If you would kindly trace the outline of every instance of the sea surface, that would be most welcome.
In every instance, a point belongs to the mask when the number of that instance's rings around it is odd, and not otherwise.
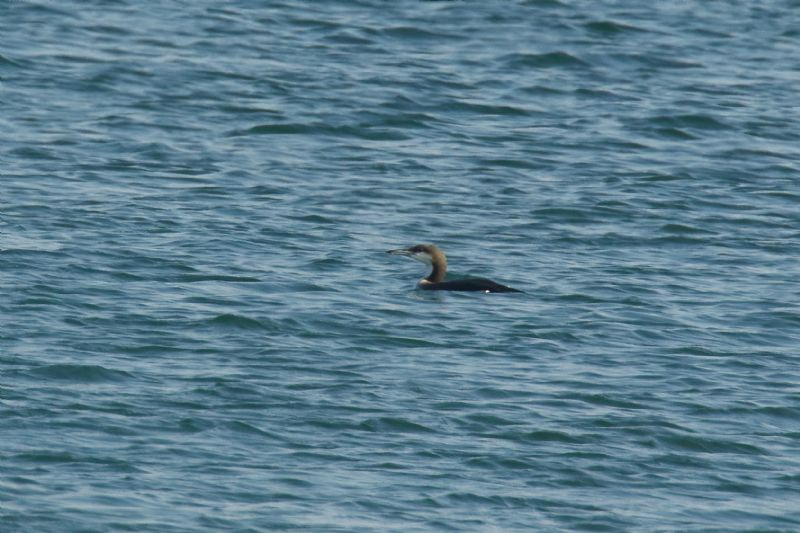
[[[0,3],[0,532],[193,532],[198,531],[477,532],[800,532],[800,1],[784,0],[418,2],[414,1],[124,1],[10,0]],[[432,241],[447,253],[451,277],[484,276],[526,291],[517,295],[415,291],[426,266],[384,251]]]

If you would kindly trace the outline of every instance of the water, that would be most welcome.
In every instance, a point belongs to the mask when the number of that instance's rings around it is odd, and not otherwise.
[[[0,6],[0,159],[0,531],[46,531],[800,531],[800,305],[800,92],[800,5],[795,1],[733,2],[303,2],[85,2],[16,0]],[[523,294],[421,293],[412,289],[424,266],[383,251],[433,241],[447,253],[453,275],[482,275],[527,291]]]

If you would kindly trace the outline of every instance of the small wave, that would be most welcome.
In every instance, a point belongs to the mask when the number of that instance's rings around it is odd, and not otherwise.
[[[228,135],[230,136],[263,135],[287,135],[311,133],[315,131],[315,127],[306,124],[288,123],[271,123],[254,126],[244,130],[236,130]]]
[[[588,30],[597,34],[608,35],[615,35],[628,32],[646,32],[647,30],[626,24],[610,20],[604,20],[602,21],[595,21],[587,23],[583,26]]]
[[[478,164],[489,167],[502,167],[520,169],[536,169],[541,167],[541,165],[526,159],[498,158],[494,158],[490,159],[482,159],[478,161]]]
[[[504,105],[491,105],[461,101],[445,103],[441,106],[444,110],[451,111],[464,111],[484,115],[513,116],[527,116],[531,113],[525,109],[520,107]]]
[[[10,59],[10,58],[4,55],[0,54],[0,67],[4,66],[8,66],[21,67],[22,63],[18,61]]]
[[[276,124],[271,123],[254,126],[243,130],[239,129],[231,131],[227,135],[231,137],[254,135],[330,135],[336,137],[352,137],[366,140],[385,141],[395,141],[408,140],[410,137],[396,131],[371,125],[345,126],[335,126],[321,123],[309,124],[292,123]]]
[[[466,464],[471,467],[485,468],[492,470],[502,469],[515,470],[527,470],[535,467],[535,462],[519,458],[499,457],[476,457],[466,461]]]
[[[383,417],[376,419],[372,419],[362,422],[359,426],[360,429],[372,432],[388,432],[411,433],[431,433],[435,431],[431,428],[403,418],[389,417]]]
[[[9,154],[22,159],[39,160],[59,160],[60,156],[55,151],[37,147],[23,147],[10,150]]]
[[[569,394],[564,397],[584,402],[589,404],[630,410],[637,409],[644,409],[647,407],[640,403],[621,399],[617,397],[612,397],[606,394]]]
[[[394,38],[406,40],[431,40],[454,39],[459,38],[457,35],[448,33],[438,32],[431,31],[409,26],[401,26],[385,29],[381,31],[382,35]]]
[[[177,426],[177,431],[183,433],[194,434],[203,432],[213,428],[214,424],[208,420],[196,418],[185,418],[180,420]]]
[[[195,282],[216,281],[246,283],[258,282],[262,281],[258,278],[246,276],[238,276],[218,274],[187,274],[175,277],[173,281],[180,282],[186,282],[190,283]]]
[[[716,232],[697,227],[676,223],[670,223],[662,226],[660,231],[667,233],[679,235],[694,234],[709,234],[713,235],[718,233]]]
[[[588,66],[586,62],[571,54],[560,51],[539,54],[523,53],[515,53],[506,55],[501,58],[509,68],[547,68],[570,67],[583,67]]]
[[[223,314],[208,320],[208,324],[218,327],[250,330],[267,329],[271,330],[276,329],[270,324],[266,324],[261,321],[243,316],[234,314]]]
[[[514,430],[491,433],[484,434],[485,437],[505,440],[515,442],[555,442],[575,444],[588,443],[590,439],[584,436],[577,436],[564,431],[541,429],[543,430],[525,431],[514,431]]]
[[[542,7],[548,7],[546,8],[555,7],[562,7],[566,4],[560,0],[527,0],[523,2],[523,5]]]
[[[671,448],[694,452],[714,454],[719,453],[725,453],[751,455],[767,455],[766,451],[756,446],[729,439],[703,437],[696,435],[684,435],[674,434],[657,439],[663,444]]]
[[[63,244],[50,240],[26,238],[26,237],[10,235],[6,238],[4,243],[0,247],[0,252],[41,252],[50,253],[59,251],[63,249]]]
[[[53,380],[60,380],[81,383],[116,382],[129,380],[132,376],[129,372],[108,369],[102,366],[96,365],[56,364],[40,367],[32,370],[31,374],[40,377]]]
[[[626,64],[640,64],[645,70],[672,69],[687,69],[702,68],[705,66],[700,63],[678,59],[674,59],[654,54],[630,53],[615,53],[608,56]]]
[[[80,456],[69,452],[58,452],[46,450],[21,453],[16,455],[15,459],[28,462],[43,464],[60,464],[81,463],[114,467],[114,470],[121,472],[138,472],[142,471],[126,461],[112,458]]]
[[[684,245],[700,245],[708,243],[708,239],[704,238],[688,233],[675,233],[654,239],[650,242],[660,246],[669,244]]]
[[[601,100],[606,100],[629,101],[633,99],[631,96],[617,93],[607,89],[576,88],[573,93],[577,96],[583,99],[590,98]],[[628,144],[629,143],[634,141],[627,140]]]
[[[532,212],[532,216],[536,219],[546,219],[561,222],[568,222],[572,223],[585,222],[594,222],[597,217],[593,215],[589,210],[583,209],[560,207],[537,208]]]
[[[255,185],[257,186],[250,187],[247,191],[247,193],[253,196],[258,197],[270,197],[290,192],[286,189],[270,185]]]
[[[430,114],[414,112],[402,112],[400,113],[361,113],[360,116],[364,116],[366,120],[364,127],[406,128],[415,129],[424,129],[429,128],[429,123],[437,122],[440,120]]]
[[[561,96],[566,92],[558,88],[546,86],[538,85],[532,85],[534,86],[524,87],[518,90],[527,94],[534,95],[542,97],[547,96]]]
[[[659,182],[667,182],[685,180],[690,178],[686,175],[679,175],[660,173],[652,173],[654,174],[649,174],[642,177],[642,181],[658,183]]]
[[[261,429],[249,423],[241,421],[235,420],[227,423],[226,425],[230,430],[241,433],[247,433],[271,438],[280,441],[284,441],[285,439],[275,433]]]
[[[712,116],[703,114],[686,114],[682,115],[660,115],[649,118],[648,122],[653,124],[667,127],[684,128],[690,128],[706,130],[721,130],[730,129],[730,126]]]
[[[678,128],[671,127],[669,128],[659,128],[654,130],[654,133],[661,137],[678,140],[694,140],[699,138],[683,130]]]
[[[307,215],[293,216],[289,216],[288,218],[304,222],[319,224],[335,224],[340,222],[336,219],[317,214],[309,214]]]
[[[336,33],[325,37],[323,41],[343,45],[348,45],[367,46],[375,44],[374,41],[354,34],[349,31],[340,31]]]

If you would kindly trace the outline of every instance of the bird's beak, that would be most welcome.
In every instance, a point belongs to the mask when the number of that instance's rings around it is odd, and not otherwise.
[[[411,254],[409,250],[407,249],[393,249],[395,250],[390,250],[386,251],[386,253],[394,255],[410,256]]]

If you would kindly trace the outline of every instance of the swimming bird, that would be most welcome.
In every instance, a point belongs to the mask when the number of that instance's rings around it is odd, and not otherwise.
[[[419,289],[430,290],[469,291],[498,292],[524,292],[519,290],[506,286],[484,278],[472,278],[444,281],[447,265],[447,261],[443,252],[433,244],[420,244],[408,248],[389,250],[385,253],[396,255],[406,256],[431,266],[432,270],[428,276],[420,280],[417,285]]]

